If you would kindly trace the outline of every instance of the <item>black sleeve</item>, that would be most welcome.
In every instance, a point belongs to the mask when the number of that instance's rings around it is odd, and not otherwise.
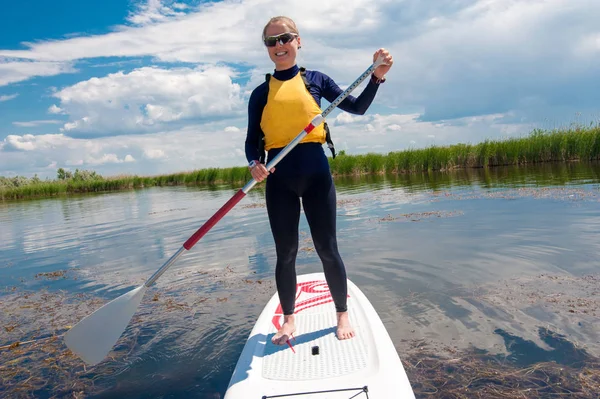
[[[379,85],[376,81],[375,77],[372,74],[367,85],[360,95],[357,97],[349,95],[339,104],[339,108],[349,113],[363,115],[367,110],[371,104],[377,92]],[[325,74],[322,74],[322,94],[325,99],[331,103],[344,91],[337,85],[335,81]]]
[[[258,141],[263,133],[260,124],[263,110],[267,100],[267,88],[266,83],[263,83],[253,91],[250,97],[248,105],[248,121],[247,134],[245,144],[245,154],[248,162],[259,159],[258,146]]]

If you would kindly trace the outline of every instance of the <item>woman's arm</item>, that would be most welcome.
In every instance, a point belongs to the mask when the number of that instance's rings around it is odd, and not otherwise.
[[[248,162],[259,159],[258,146],[258,141],[262,134],[262,130],[260,124],[264,107],[266,103],[266,87],[263,87],[264,84],[257,87],[251,94],[248,105],[248,119],[247,134],[245,144],[245,154]]]
[[[388,50],[380,47],[373,55],[373,62],[380,58],[384,61],[374,71],[366,87],[358,97],[348,96],[345,100],[340,103],[339,108],[350,113],[363,115],[369,107],[375,96],[379,85],[385,81],[385,74],[389,71],[393,64],[393,59]],[[322,96],[330,102],[334,101],[343,91],[339,87],[333,80],[326,75],[322,74]]]
[[[380,82],[378,82],[374,75],[372,75],[367,85],[360,95],[356,97],[351,95],[347,97],[339,104],[339,108],[347,112],[354,114],[363,115],[367,110],[371,104],[377,92]],[[333,79],[323,74],[324,80],[322,95],[330,103],[334,101],[343,91]]]

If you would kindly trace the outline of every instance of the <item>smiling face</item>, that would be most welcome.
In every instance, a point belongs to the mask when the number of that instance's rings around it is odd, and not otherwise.
[[[290,68],[296,64],[296,57],[299,45],[300,45],[300,37],[282,21],[277,21],[269,24],[266,28],[265,33],[265,37],[276,36],[287,33],[293,34],[295,37],[286,43],[282,44],[286,40],[277,40],[274,46],[271,47],[267,46],[268,53],[271,59],[275,64],[275,70],[284,70]]]

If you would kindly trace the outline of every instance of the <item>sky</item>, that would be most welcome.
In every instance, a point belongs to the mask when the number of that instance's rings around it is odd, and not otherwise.
[[[0,176],[55,177],[57,168],[94,170],[104,176],[127,175],[157,175],[207,168],[245,165],[244,145],[249,95],[274,68],[261,41],[262,29],[271,16],[284,15],[296,20],[302,41],[297,65],[325,73],[345,89],[372,64],[373,53],[381,47],[389,50],[395,61],[367,114],[358,116],[336,110],[327,117],[337,149],[351,154],[384,153],[400,150],[526,136],[535,128],[552,129],[600,122],[600,2],[596,0],[441,0],[426,2],[415,0],[250,0],[218,1],[104,0],[100,2],[35,0],[3,4],[0,31]],[[358,96],[364,84],[351,93]]]

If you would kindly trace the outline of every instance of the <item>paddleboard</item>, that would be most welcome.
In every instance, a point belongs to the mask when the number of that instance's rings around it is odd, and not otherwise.
[[[258,399],[281,398],[306,399],[415,399],[414,393],[392,340],[371,303],[355,284],[348,280],[348,301],[349,317],[357,336],[347,340],[338,340],[335,334],[337,325],[334,304],[323,273],[298,275],[296,297],[296,331],[289,344],[275,345],[270,341],[284,321],[277,293],[269,300],[254,326],[243,349],[233,373],[224,399]]]

